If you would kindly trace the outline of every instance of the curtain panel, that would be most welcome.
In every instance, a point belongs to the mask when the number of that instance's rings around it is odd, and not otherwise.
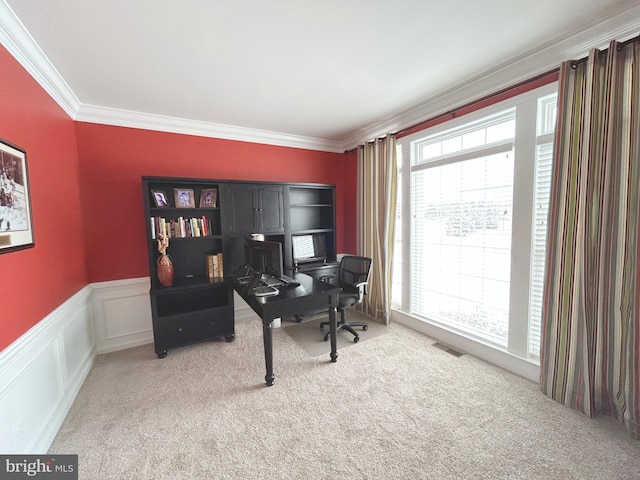
[[[548,396],[589,416],[600,414],[614,417],[621,421],[633,437],[640,438],[640,375],[639,366],[640,344],[640,250],[638,222],[640,209],[640,43],[636,40],[622,44],[613,41],[607,51],[592,50],[586,61],[566,62],[561,66],[551,199],[550,205],[542,332],[540,389]]]
[[[396,141],[395,135],[390,135],[362,145],[358,148],[357,237],[357,254],[373,259],[367,294],[361,307],[362,312],[389,325],[391,313],[391,289],[396,201],[397,178]]]

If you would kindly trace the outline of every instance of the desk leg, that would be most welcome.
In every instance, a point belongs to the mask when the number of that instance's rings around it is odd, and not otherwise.
[[[331,355],[330,353],[331,362],[337,362],[338,353],[337,350],[337,327],[336,312],[336,308],[332,305],[329,311],[330,334],[331,344]]]
[[[275,378],[273,372],[273,359],[272,336],[272,330],[270,326],[270,322],[266,324],[263,320],[263,336],[265,357],[266,371],[265,379],[268,386],[272,386]]]

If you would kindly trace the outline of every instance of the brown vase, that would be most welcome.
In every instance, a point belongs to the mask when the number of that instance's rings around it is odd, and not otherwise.
[[[162,286],[167,287],[172,286],[173,282],[174,271],[173,266],[171,259],[168,255],[160,255],[157,260],[157,272],[159,281]]]

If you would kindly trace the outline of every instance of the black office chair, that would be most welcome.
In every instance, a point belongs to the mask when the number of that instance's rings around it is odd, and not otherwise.
[[[337,331],[346,330],[354,335],[354,342],[358,342],[360,337],[353,327],[361,327],[365,332],[368,328],[368,324],[364,322],[347,322],[346,317],[346,309],[362,303],[363,299],[366,294],[372,259],[366,257],[354,256],[344,256],[340,262],[339,273],[339,286],[343,289],[339,296],[339,303],[337,309],[341,313],[341,318],[337,326]],[[323,322],[320,325],[321,330],[325,325],[329,326],[329,322]],[[330,331],[325,335],[324,340],[327,341],[330,336]]]

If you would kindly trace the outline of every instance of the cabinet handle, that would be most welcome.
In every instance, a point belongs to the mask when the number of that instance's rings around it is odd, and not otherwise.
[[[179,329],[178,327],[178,332],[182,332],[183,330],[183,329],[181,326]]]

